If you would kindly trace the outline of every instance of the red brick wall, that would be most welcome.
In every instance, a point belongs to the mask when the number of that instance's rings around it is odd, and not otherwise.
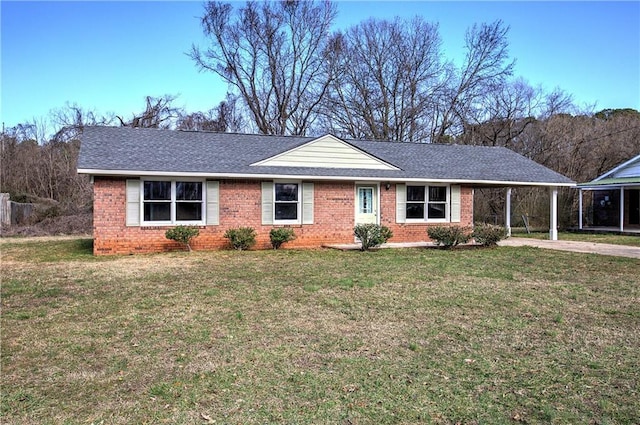
[[[95,177],[94,185],[94,254],[117,254],[146,253],[181,249],[180,245],[165,238],[166,226],[130,227],[125,225],[125,179]],[[297,239],[284,245],[285,248],[317,247],[331,243],[353,243],[355,187],[354,182],[314,182],[314,225],[292,225]],[[261,182],[257,180],[220,180],[219,209],[220,226],[200,226],[200,234],[192,244],[193,249],[209,250],[227,248],[229,241],[222,236],[227,229],[237,227],[253,227],[258,235],[256,249],[270,249],[269,232],[274,226],[261,224]],[[394,236],[389,242],[427,241],[426,224],[396,224],[395,219],[395,184],[388,191],[382,184],[380,188],[381,223],[392,229]],[[472,222],[472,189],[463,187],[461,191],[462,219],[460,225],[470,226]]]

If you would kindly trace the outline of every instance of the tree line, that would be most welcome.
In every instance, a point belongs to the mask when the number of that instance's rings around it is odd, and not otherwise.
[[[85,177],[76,175],[75,170],[81,129],[88,125],[111,125],[203,131],[226,131],[269,134],[309,136],[331,133],[343,138],[422,143],[454,143],[508,147],[579,182],[587,181],[640,152],[640,115],[635,110],[606,110],[594,113],[587,106],[581,110],[561,88],[550,91],[530,85],[523,77],[514,76],[514,62],[508,51],[508,27],[501,21],[473,25],[465,32],[465,56],[458,65],[445,57],[438,25],[422,17],[366,20],[341,31],[332,30],[338,10],[332,1],[294,1],[237,3],[207,2],[200,22],[208,45],[193,45],[189,55],[198,69],[218,75],[229,86],[227,97],[208,111],[189,112],[174,106],[176,95],[148,96],[139,113],[101,115],[70,103],[40,119],[3,130],[1,187],[16,196],[30,196],[57,200],[63,210],[86,209],[90,203],[90,188]],[[502,192],[481,191],[475,204],[479,215],[500,215],[504,196]],[[539,216],[540,192],[522,190],[515,194],[515,207]],[[574,221],[575,191],[562,191],[560,224],[567,226]]]
[[[142,111],[128,116],[112,113],[104,116],[75,104],[69,104],[50,112],[49,117],[43,117],[2,130],[0,142],[0,191],[10,194],[11,200],[18,202],[31,202],[44,205],[36,219],[59,215],[73,215],[90,211],[92,207],[92,191],[88,176],[77,174],[77,161],[80,148],[82,131],[87,126],[119,126],[175,129],[197,131],[226,131],[240,128],[240,122],[235,116],[234,99],[229,98],[207,112],[187,113],[182,109],[172,105],[178,96],[164,95],[157,97],[147,96]]]

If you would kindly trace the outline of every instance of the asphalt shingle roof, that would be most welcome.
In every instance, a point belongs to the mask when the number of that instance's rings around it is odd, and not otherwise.
[[[79,172],[94,174],[130,174],[138,171],[140,175],[192,173],[218,175],[292,176],[343,177],[349,180],[361,178],[399,181],[403,179],[466,181],[482,183],[496,182],[545,185],[574,185],[571,180],[506,148],[480,146],[401,143],[347,140],[346,142],[374,156],[395,166],[401,170],[387,170],[259,166],[250,165],[307,143],[316,137],[272,136],[117,127],[86,127],[83,133],[78,166]]]

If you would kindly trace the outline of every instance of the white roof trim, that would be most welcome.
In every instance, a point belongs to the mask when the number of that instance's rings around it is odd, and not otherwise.
[[[640,187],[640,183],[614,183],[599,185],[590,185],[588,182],[584,185],[577,185],[577,189],[584,190],[591,190],[595,191],[600,190],[607,190],[623,188],[630,187]]]
[[[611,175],[614,174],[621,169],[639,160],[640,160],[640,155],[638,155],[633,158],[619,165],[605,173],[593,180],[591,181],[594,182],[604,179]]]
[[[526,186],[549,187],[575,187],[577,183],[555,183],[515,181],[479,180],[457,179],[402,178],[373,177],[351,176],[335,176],[327,175],[323,176],[309,175],[274,174],[255,174],[243,173],[239,174],[229,173],[173,172],[133,170],[117,170],[83,169],[78,168],[77,172],[81,174],[88,174],[94,176],[125,176],[148,177],[152,176],[165,177],[197,177],[201,178],[258,179],[285,179],[308,180],[323,181],[321,180],[338,181],[371,181],[397,183],[412,182],[424,182],[458,184],[492,185],[497,186]]]
[[[389,170],[401,170],[395,166],[372,155],[367,152],[336,137],[330,134],[316,138],[299,146],[276,155],[254,163],[250,166],[276,166],[299,167],[328,168],[337,168]],[[339,145],[343,150],[334,154],[329,154],[325,152],[307,152],[313,150],[313,146],[318,144],[327,143]],[[343,155],[347,152],[351,153],[364,160],[360,165],[352,163],[353,157],[350,158]],[[304,159],[313,159],[313,162],[308,162]]]

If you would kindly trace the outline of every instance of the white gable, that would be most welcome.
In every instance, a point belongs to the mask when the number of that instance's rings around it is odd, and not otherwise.
[[[616,171],[611,177],[616,178],[636,177],[640,177],[640,159]]]
[[[389,170],[398,170],[398,168],[379,159],[331,135],[325,135],[298,147],[250,165],[255,166],[307,167],[322,168],[343,168],[366,169]]]
[[[640,177],[640,154],[630,160],[618,166],[604,174],[594,180],[595,181],[601,180],[607,178],[619,178]]]

